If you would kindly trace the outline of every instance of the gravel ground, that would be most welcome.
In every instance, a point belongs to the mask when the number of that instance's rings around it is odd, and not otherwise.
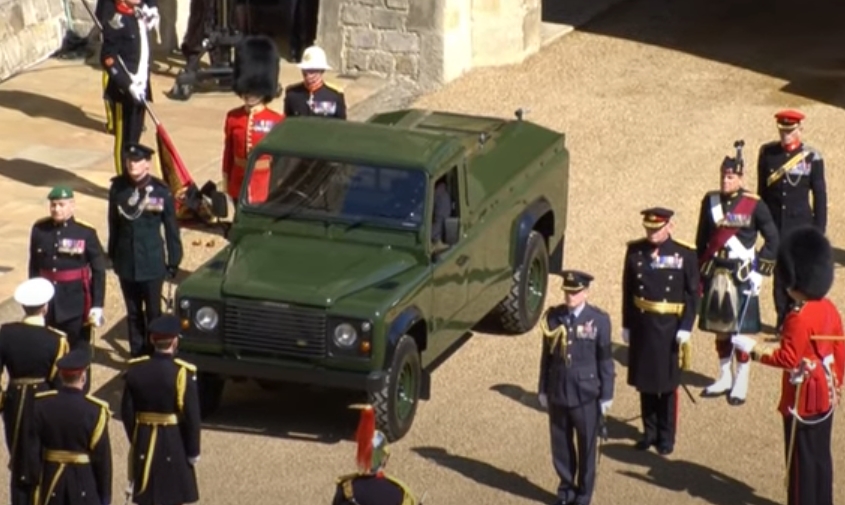
[[[417,102],[416,106],[509,117],[518,106],[531,109],[527,118],[567,133],[572,159],[566,266],[586,270],[596,275],[592,301],[609,311],[618,325],[621,264],[625,241],[641,236],[638,210],[659,204],[677,210],[677,237],[692,240],[701,196],[718,185],[718,165],[736,138],[745,138],[753,161],[757,145],[774,137],[773,112],[781,107],[799,107],[808,114],[807,137],[827,155],[831,218],[828,232],[835,244],[845,241],[836,195],[842,193],[845,177],[837,170],[845,153],[838,136],[843,122],[841,77],[820,71],[837,66],[831,30],[824,26],[781,31],[797,23],[780,0],[760,14],[758,2],[635,0],[616,8],[586,28],[550,46],[522,65],[476,71]],[[550,463],[547,420],[537,407],[535,393],[540,336],[537,331],[516,338],[477,334],[433,375],[433,399],[422,406],[412,432],[394,447],[391,469],[419,493],[427,491],[429,504],[496,503],[501,505],[551,502],[557,482]],[[750,504],[765,505],[784,503],[781,425],[776,411],[779,377],[776,371],[755,367],[748,404],[736,409],[722,400],[698,399],[698,393],[716,370],[711,336],[694,334],[694,369],[686,378],[697,403],[682,396],[677,451],[667,458],[630,449],[639,432],[637,395],[625,385],[625,347],[617,347],[617,393],[611,414],[610,439],[601,459],[594,503]],[[329,503],[335,476],[353,470],[354,447],[350,441],[356,414],[347,411],[348,396],[323,392],[265,391],[249,383],[229,386],[222,411],[211,419],[203,435],[203,459],[199,466],[202,503]],[[101,339],[95,383],[99,395],[116,405],[119,393],[115,376],[125,355],[121,321]],[[122,501],[127,443],[117,420],[111,424],[115,467],[115,502]],[[206,248],[210,236],[186,232],[187,271],[201,263],[222,241]],[[108,314],[115,320],[122,311],[116,281],[110,277]],[[810,2],[812,22],[841,18],[829,8]],[[835,436],[835,454],[840,469],[845,448],[841,436]],[[773,322],[767,285],[763,302],[764,322]],[[834,286],[833,299],[844,300],[842,284]],[[551,303],[562,301],[555,281]],[[845,491],[838,489],[835,501],[845,503]]]

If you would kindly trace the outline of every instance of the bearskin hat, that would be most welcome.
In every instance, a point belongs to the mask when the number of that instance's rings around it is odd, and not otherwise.
[[[238,96],[251,95],[263,97],[266,103],[277,97],[280,86],[279,80],[280,66],[280,56],[274,41],[267,36],[251,36],[245,38],[236,48],[233,69],[233,90]]]
[[[824,298],[831,288],[834,280],[833,253],[829,240],[817,229],[811,226],[805,226],[794,230],[783,237],[779,248],[777,265],[778,273],[784,281],[786,286],[805,295],[808,299],[815,300]]]

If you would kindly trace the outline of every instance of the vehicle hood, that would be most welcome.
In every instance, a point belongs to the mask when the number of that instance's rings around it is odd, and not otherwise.
[[[290,236],[251,235],[244,237],[234,246],[228,260],[222,288],[223,295],[266,300],[283,301],[325,307],[329,307],[338,300],[395,276],[415,266],[417,262],[412,255],[382,246],[360,244]]]

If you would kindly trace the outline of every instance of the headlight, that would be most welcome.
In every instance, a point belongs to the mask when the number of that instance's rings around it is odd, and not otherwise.
[[[213,330],[218,326],[219,318],[217,311],[210,307],[201,307],[196,313],[194,319],[195,326],[204,331],[209,331]]]
[[[183,310],[187,311],[190,307],[190,301],[187,299],[181,299],[179,303],[179,307]]]
[[[342,323],[335,327],[333,338],[335,344],[339,347],[348,348],[354,345],[358,337],[356,329],[350,323]]]

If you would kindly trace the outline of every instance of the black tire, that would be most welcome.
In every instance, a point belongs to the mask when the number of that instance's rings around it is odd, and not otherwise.
[[[220,406],[225,385],[225,378],[215,374],[201,372],[197,374],[197,383],[200,406],[201,419],[205,419],[218,410]]]
[[[535,231],[531,231],[527,239],[525,252],[520,265],[516,270],[513,276],[513,285],[507,297],[497,306],[496,311],[501,326],[505,332],[512,334],[522,334],[531,330],[537,323],[543,312],[548,290],[549,258],[544,238],[541,234]],[[531,277],[528,273],[532,266],[540,269],[539,275],[542,280],[542,295],[538,304],[533,308],[529,302],[531,290],[537,287],[531,285]]]
[[[388,374],[388,378],[382,390],[369,394],[369,403],[374,407],[377,429],[383,432],[390,442],[398,440],[405,436],[410,429],[414,421],[419,402],[422,377],[421,361],[416,343],[411,336],[405,335],[398,342]],[[411,401],[410,410],[403,416],[399,405],[398,398],[400,393],[409,396]],[[409,391],[400,389],[405,382],[403,378],[403,373],[410,373],[412,384]]]

